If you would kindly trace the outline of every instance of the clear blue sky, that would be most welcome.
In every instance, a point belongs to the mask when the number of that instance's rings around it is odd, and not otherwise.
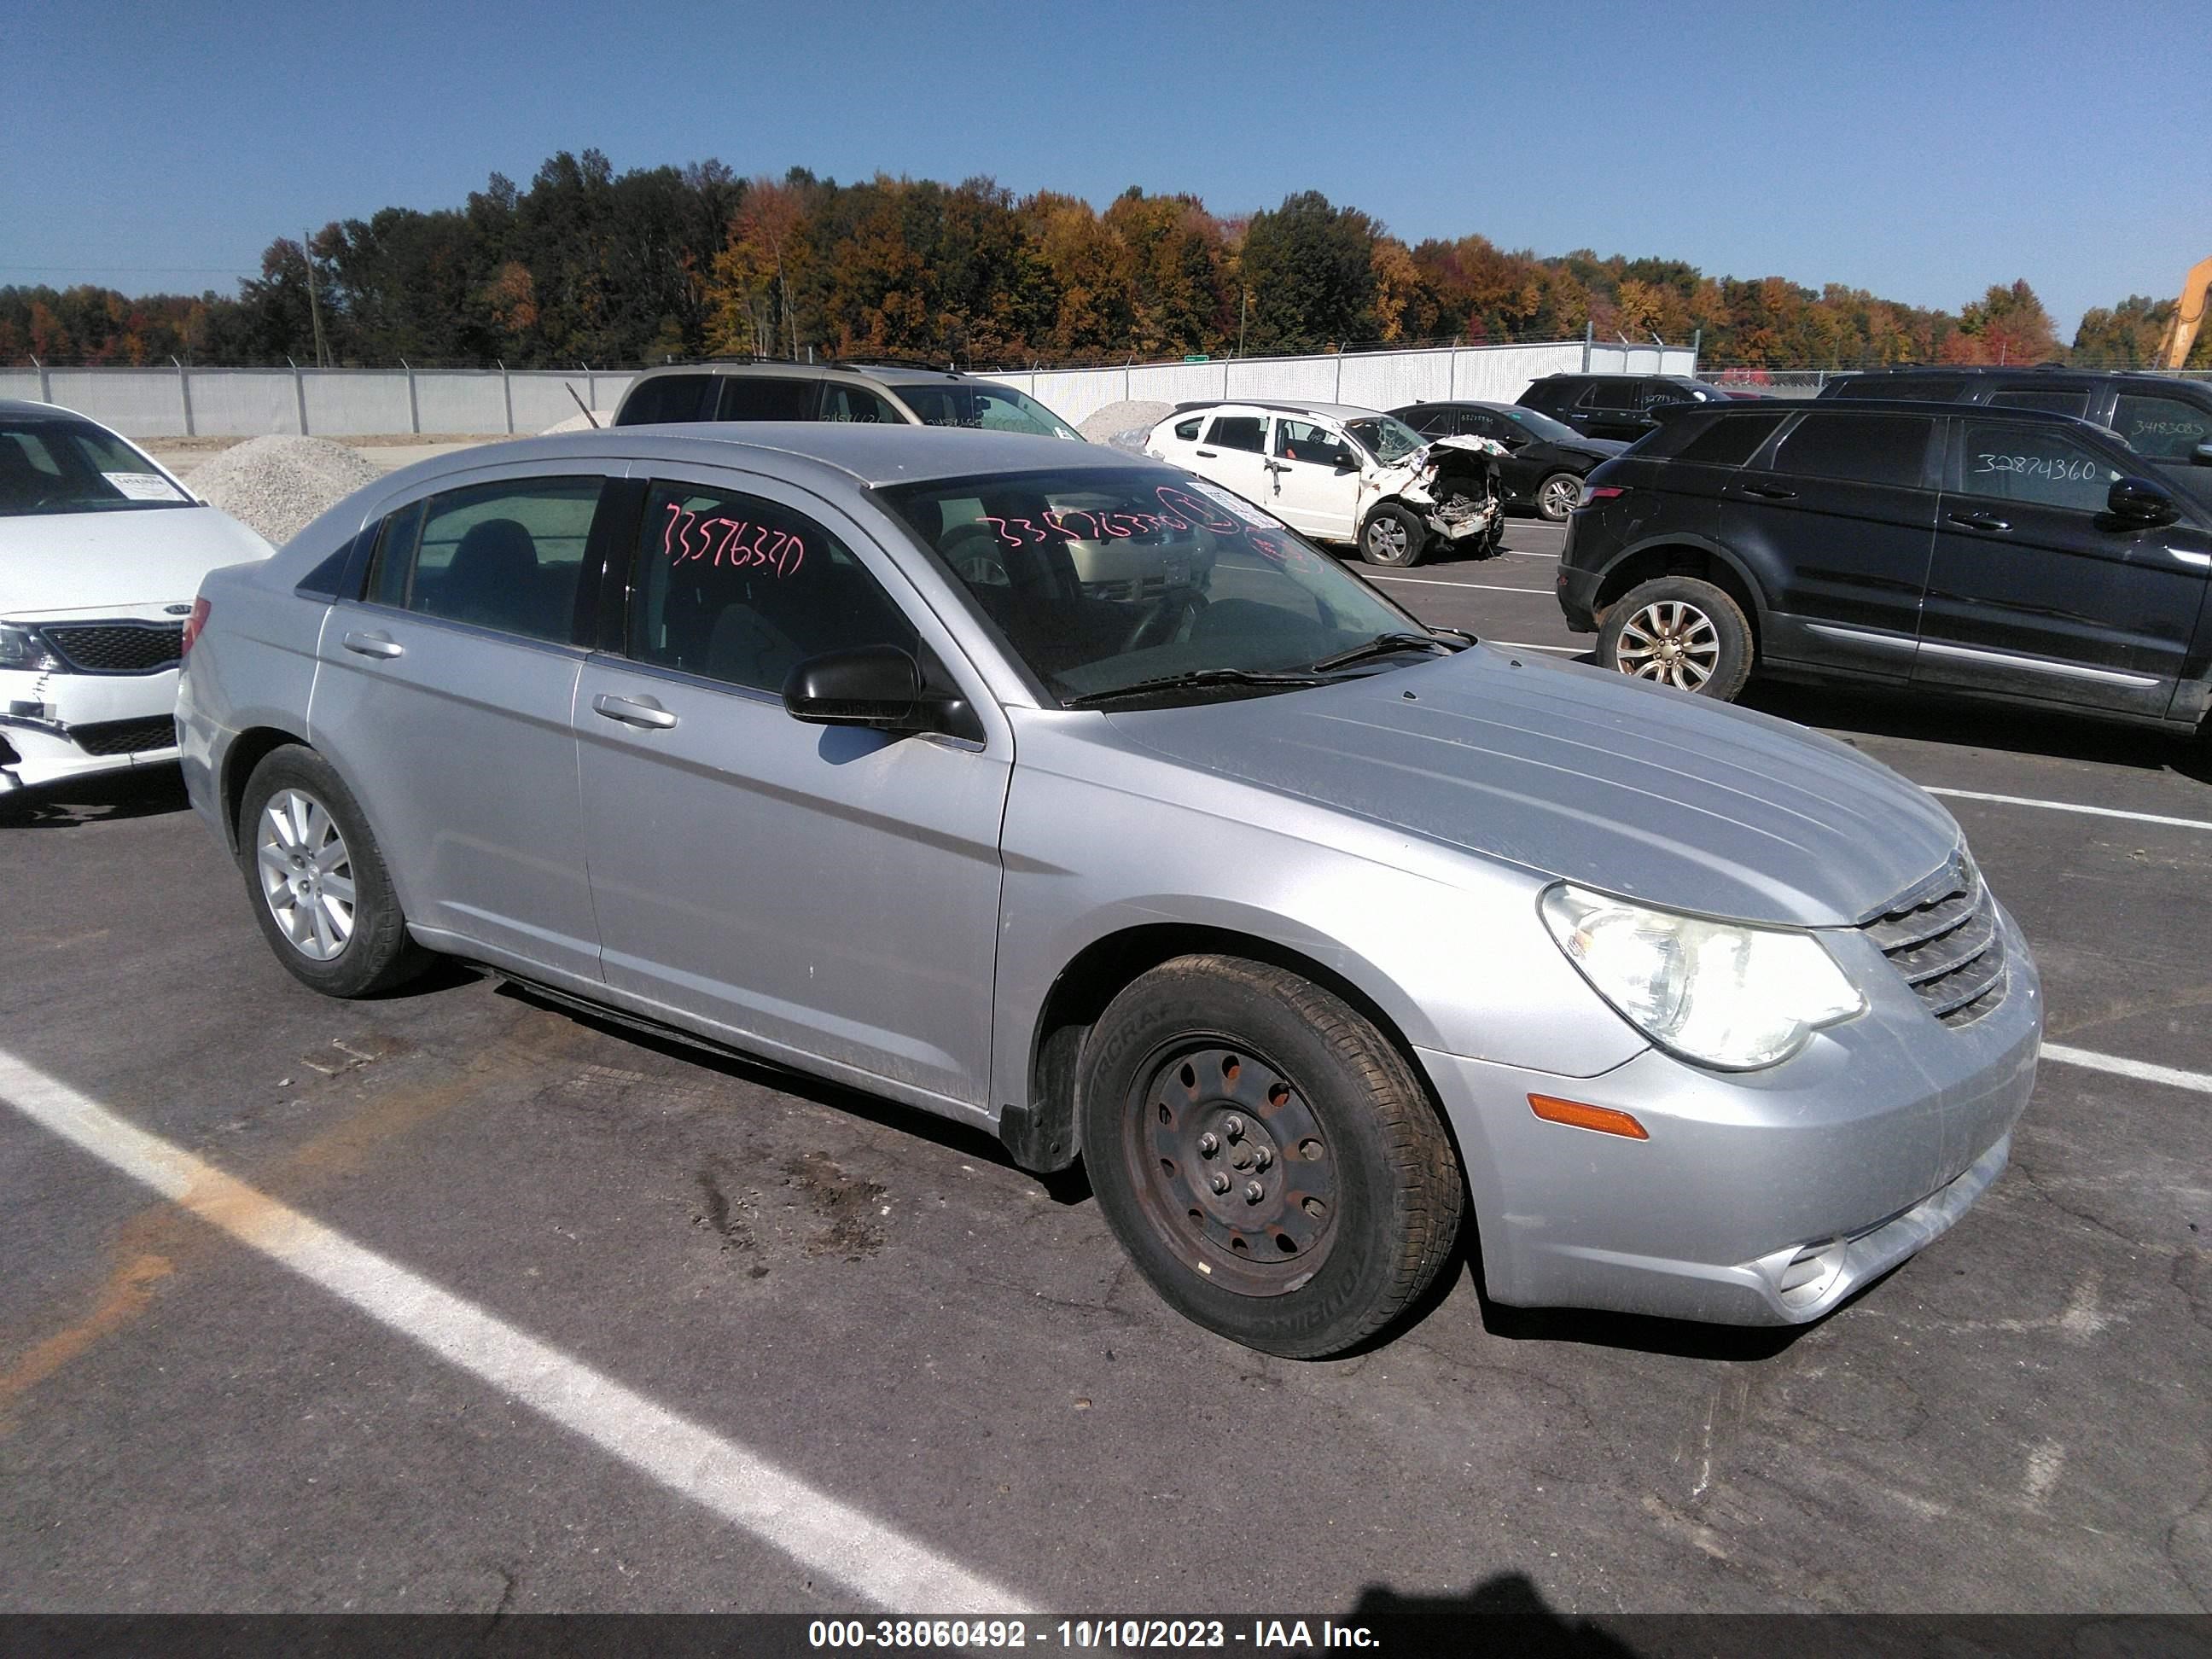
[[[795,0],[787,5],[382,3],[82,4],[9,0],[0,13],[0,283],[99,282],[131,292],[229,290],[273,237],[391,205],[456,206],[495,169],[523,182],[554,149],[601,149],[618,169],[716,156],[742,173],[991,177],[1018,192],[1053,187],[1103,204],[1127,185],[1197,194],[1216,212],[1251,210],[1309,187],[1370,212],[1407,241],[1479,231],[1502,246],[1678,257],[1712,274],[1839,282],[1908,302],[1955,308],[1991,283],[2027,278],[2069,338],[2081,310],[2137,292],[2166,296],[2212,245],[2212,15],[2202,0],[2168,4],[1453,3],[940,4]]]

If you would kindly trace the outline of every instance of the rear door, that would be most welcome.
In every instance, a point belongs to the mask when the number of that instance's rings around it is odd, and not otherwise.
[[[1255,410],[1232,410],[1212,415],[1190,458],[1193,470],[1257,503],[1268,495],[1273,476],[1267,465],[1268,416]]]
[[[325,621],[309,733],[362,804],[415,925],[446,936],[444,942],[582,981],[599,979],[599,943],[586,874],[571,712],[583,657],[579,629],[590,627],[597,584],[580,580],[599,558],[605,476],[623,464],[579,462],[471,478],[388,514],[380,529],[364,599],[340,599]]]
[[[1569,422],[1587,435],[1632,441],[1641,436],[1651,423],[1644,414],[1645,383],[1638,378],[1624,376],[1595,380],[1574,405]]]
[[[1772,657],[1895,680],[1908,678],[1918,630],[1920,604],[1934,542],[1936,502],[1936,416],[1815,408],[1792,422],[1769,449],[1728,478],[1721,491],[1721,538],[1754,567],[1765,586],[1770,611],[1762,650]]]
[[[1325,539],[1346,543],[1353,538],[1359,476],[1356,458],[1344,437],[1316,422],[1279,415],[1274,417],[1272,451],[1267,464],[1273,488],[1260,501],[1298,532]]]
[[[969,1108],[985,1108],[1000,873],[998,836],[1010,771],[1012,741],[983,684],[882,551],[848,520],[811,494],[757,475],[665,467],[646,493],[629,578],[627,623],[584,667],[574,717],[591,873],[608,987],[752,1051],[817,1058]],[[780,689],[796,662],[826,650],[876,643],[935,653],[984,722],[982,742],[803,724],[785,712]]]
[[[2105,512],[2109,489],[2137,459],[2085,428],[2013,422],[1978,412],[1957,418],[1913,680],[1934,685],[1976,689],[2132,714],[2162,716],[2171,703],[2203,604],[2212,539],[2201,526],[2130,526]]]

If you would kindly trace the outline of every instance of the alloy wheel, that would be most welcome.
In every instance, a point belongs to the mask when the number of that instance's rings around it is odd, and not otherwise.
[[[1405,562],[1409,550],[1409,538],[1403,524],[1389,514],[1381,514],[1371,520],[1365,532],[1368,550],[1376,563],[1395,564]]]
[[[1556,476],[1546,482],[1540,495],[1539,507],[1545,517],[1556,521],[1566,518],[1578,501],[1581,486],[1578,480],[1561,476]]]
[[[1696,691],[1711,678],[1719,662],[1722,640],[1712,619],[1695,605],[1680,600],[1657,600],[1636,611],[1621,627],[1613,654],[1621,672]]]
[[[264,896],[279,929],[294,948],[313,961],[327,962],[340,955],[353,936],[356,895],[351,855],[334,819],[322,804],[301,790],[286,788],[270,797],[258,818],[255,857]]]

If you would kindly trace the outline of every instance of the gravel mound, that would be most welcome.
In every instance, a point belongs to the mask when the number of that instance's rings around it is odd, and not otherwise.
[[[1079,423],[1079,429],[1085,438],[1134,453],[1142,453],[1145,438],[1152,426],[1175,411],[1175,404],[1158,400],[1120,400],[1103,406]]]
[[[606,427],[611,421],[611,412],[601,412],[596,422],[581,411],[544,429],[538,435],[551,435]]]
[[[355,490],[383,477],[383,471],[350,447],[330,441],[295,435],[264,435],[237,445],[192,470],[191,485],[195,493],[280,547],[324,511]]]

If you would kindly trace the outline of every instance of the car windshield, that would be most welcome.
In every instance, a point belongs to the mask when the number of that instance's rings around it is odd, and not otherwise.
[[[1127,698],[1126,707],[1152,706],[1269,690],[1249,677],[1282,676],[1273,689],[1316,682],[1315,665],[1390,635],[1426,635],[1419,624],[1270,515],[1217,484],[1164,467],[1002,475],[884,489],[882,496],[964,586],[1015,655],[1064,706]],[[1360,673],[1390,665],[1380,657],[1361,663]]]
[[[1384,415],[1350,421],[1345,428],[1359,444],[1385,465],[1395,465],[1427,444],[1428,440],[1394,416]]]
[[[1080,435],[1038,403],[1012,388],[997,386],[923,384],[895,387],[898,396],[923,423],[934,426],[963,427],[1055,437],[1081,441]]]
[[[1574,441],[1579,437],[1571,428],[1538,411],[1516,405],[1501,407],[1496,411],[1526,430],[1535,439],[1553,442]]]
[[[45,515],[191,506],[191,500],[159,471],[153,462],[116,436],[91,423],[73,419],[0,417],[0,516]]]

